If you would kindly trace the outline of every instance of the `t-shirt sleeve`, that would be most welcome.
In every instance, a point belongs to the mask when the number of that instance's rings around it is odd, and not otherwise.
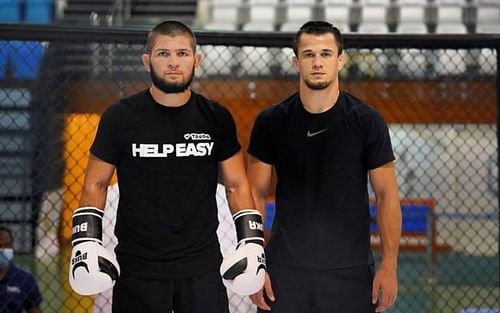
[[[248,149],[248,153],[259,160],[268,164],[274,164],[274,154],[273,135],[272,122],[270,117],[271,115],[270,109],[266,109],[260,113],[255,120],[252,130]]]
[[[98,158],[104,161],[115,165],[118,163],[120,146],[119,143],[119,126],[120,118],[118,105],[115,104],[108,108],[103,114],[100,119],[96,135],[90,150],[91,153]]]
[[[241,146],[238,140],[236,126],[233,118],[231,114],[227,108],[220,106],[218,111],[219,131],[219,135],[217,139],[217,143],[216,154],[217,161],[223,161],[231,157],[241,150]]]
[[[374,169],[395,159],[392,147],[389,131],[387,124],[381,115],[376,111],[372,109],[372,114],[369,114],[369,117],[366,122],[366,130],[367,134],[365,146],[364,163],[368,170]]]

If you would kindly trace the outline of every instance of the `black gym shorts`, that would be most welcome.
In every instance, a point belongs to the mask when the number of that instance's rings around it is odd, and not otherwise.
[[[372,304],[372,286],[374,275],[374,265],[366,265],[343,269],[317,271],[297,269],[274,265],[267,265],[275,297],[274,303],[267,300],[271,307],[271,311],[258,310],[259,313],[337,313],[371,313],[375,312],[376,305]]]
[[[127,277],[120,277],[113,289],[112,313],[118,313],[136,312],[147,313],[171,313],[172,311],[176,313],[229,313],[226,289],[223,285],[219,272],[213,272],[190,278],[163,280],[140,279]]]

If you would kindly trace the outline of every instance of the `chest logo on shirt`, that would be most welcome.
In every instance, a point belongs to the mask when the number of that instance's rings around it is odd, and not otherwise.
[[[311,132],[309,129],[307,132],[307,137],[312,137],[320,134],[328,130],[329,129],[323,129],[315,132]]]
[[[21,292],[20,288],[17,286],[8,286],[6,287],[6,291],[7,293],[16,294],[20,294]]]
[[[199,157],[210,156],[212,153],[214,142],[210,141],[208,142],[192,142],[170,143],[164,143],[160,144],[154,143],[132,143],[132,157],[149,158],[165,158],[170,156],[179,157],[188,157],[192,156]],[[198,141],[207,140],[211,140],[211,136],[209,134],[199,133],[187,133],[182,137],[186,140]]]

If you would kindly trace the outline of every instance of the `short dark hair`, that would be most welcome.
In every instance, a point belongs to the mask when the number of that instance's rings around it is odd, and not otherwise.
[[[192,45],[193,51],[196,51],[196,38],[193,31],[189,27],[183,23],[178,21],[173,20],[169,20],[161,23],[155,26],[149,33],[147,39],[146,49],[146,53],[150,54],[155,43],[156,38],[160,35],[174,36],[181,35],[186,35],[192,39]]]
[[[338,55],[342,54],[343,48],[343,37],[339,29],[331,24],[327,22],[323,21],[309,21],[302,25],[299,30],[295,35],[293,39],[293,50],[296,56],[298,56],[298,47],[301,36],[304,34],[320,35],[330,33],[333,35],[336,40],[338,48]]]
[[[4,226],[0,226],[0,232],[4,231],[4,232],[8,233],[11,239],[11,244],[13,244],[14,238],[12,231],[8,227]]]

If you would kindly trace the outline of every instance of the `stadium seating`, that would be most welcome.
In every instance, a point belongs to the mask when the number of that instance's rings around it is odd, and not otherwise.
[[[272,23],[276,29],[284,31],[295,31],[306,21],[313,19],[324,19],[334,24],[344,32],[377,33],[386,33],[390,32],[423,34],[428,33],[471,33],[477,30],[481,32],[498,32],[500,27],[500,1],[496,0],[269,0],[239,0],[232,2],[228,0],[212,0],[212,6],[226,6],[226,11],[219,14],[214,14],[209,24],[222,23],[229,19],[239,27],[246,23],[256,23],[254,18],[259,17],[259,22]],[[248,16],[238,11],[240,8],[248,6]]]
[[[267,31],[269,30],[274,30],[276,22],[276,5],[264,5],[258,4],[260,5],[254,5],[249,8],[249,15],[247,25],[254,25],[252,26],[245,27],[249,30],[263,30]]]
[[[489,5],[481,6],[477,7],[476,32],[483,33],[500,33],[500,2],[495,6]]]
[[[206,29],[211,30],[236,30],[240,22],[239,17],[239,8],[241,7],[233,2],[231,4],[214,2],[216,3],[212,3],[210,18],[210,22],[205,26]],[[216,0],[221,1],[223,0]]]
[[[286,10],[286,22],[282,23],[281,30],[286,31],[295,31],[299,29],[301,25],[308,21],[312,19],[312,7],[305,5],[297,5],[293,6],[289,5]]]
[[[337,6],[327,6],[325,9],[325,19],[340,29],[344,33],[350,31],[349,22],[349,7],[344,5]]]
[[[43,24],[52,22],[54,14],[54,5],[53,0],[25,0],[25,22],[30,23],[38,23]]]
[[[185,23],[188,25],[192,25],[194,21],[198,0],[130,0],[130,13],[125,22],[125,23],[142,27],[147,26],[154,25],[165,20],[174,19]],[[114,1],[116,5],[118,1]]]
[[[350,6],[352,4],[352,0],[324,0],[323,2],[328,6]]]
[[[10,41],[10,47],[11,51],[10,56],[10,62],[14,72],[12,74],[14,79],[27,80],[32,80],[37,78],[38,76],[42,60],[44,49],[40,42],[18,41]]]
[[[21,5],[19,1],[20,0],[0,0],[0,22],[19,22],[22,20],[21,17]]]
[[[358,29],[359,33],[389,33],[388,25],[386,22],[386,7],[378,5],[376,6],[366,6],[362,7],[361,16],[361,22]]]
[[[427,33],[427,27],[425,22],[424,13],[424,7],[419,5],[407,5],[409,6],[404,6],[400,8],[400,15],[398,24],[396,32],[405,33]]]
[[[490,33],[499,34],[500,32],[500,24],[480,24],[482,25],[477,25],[476,32],[479,33]]]
[[[0,41],[0,79],[4,79],[6,77],[7,73],[7,69],[9,57],[10,53],[9,54],[8,43],[7,41]]]

